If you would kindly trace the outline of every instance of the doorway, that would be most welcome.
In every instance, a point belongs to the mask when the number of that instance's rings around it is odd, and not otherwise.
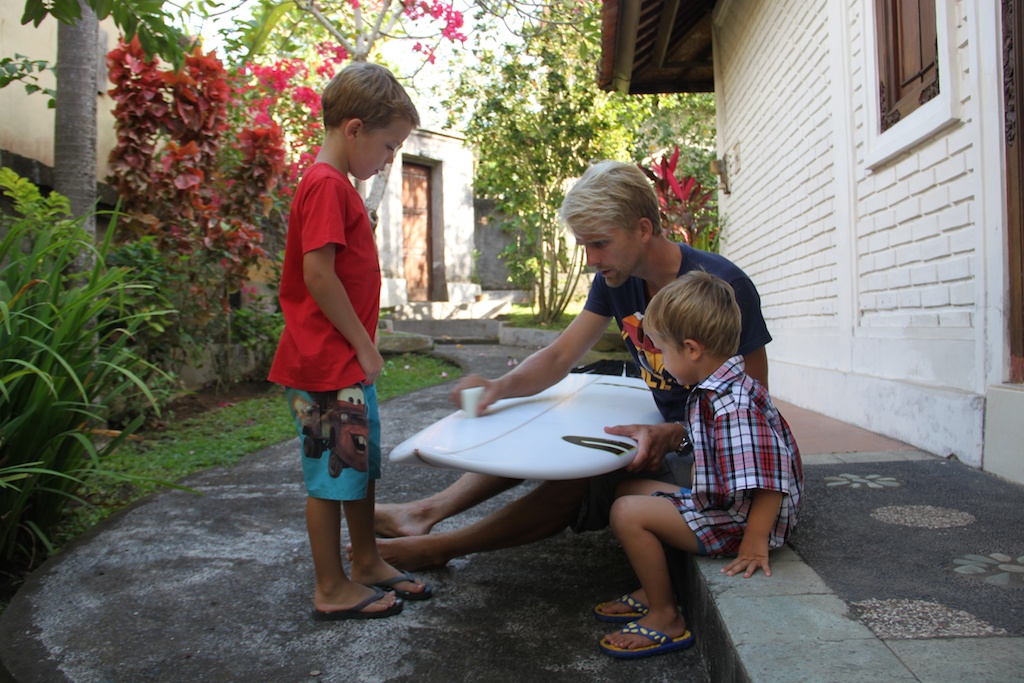
[[[431,168],[423,165],[403,162],[402,169],[402,186],[404,277],[406,281],[408,302],[424,302],[429,300],[432,289],[433,233],[431,222]]]

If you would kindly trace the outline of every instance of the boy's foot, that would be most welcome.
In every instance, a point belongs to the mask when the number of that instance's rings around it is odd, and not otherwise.
[[[395,594],[398,598],[415,601],[428,600],[432,595],[432,587],[414,577],[411,573],[399,569],[377,556],[368,561],[356,561],[353,557],[351,544],[347,544],[346,551],[351,567],[351,579],[356,582],[372,588],[378,588],[387,592]]]
[[[638,620],[647,614],[649,610],[644,602],[647,598],[642,588],[633,593],[624,595],[617,599],[609,602],[600,603],[594,607],[595,617],[600,621],[610,623],[626,623]]]
[[[389,617],[398,614],[403,610],[404,602],[396,596],[389,594],[382,589],[374,587],[372,594],[351,607],[337,609],[327,606],[322,609],[315,607],[312,611],[312,618],[319,621],[328,621],[354,619],[369,619]]]
[[[418,601],[426,600],[432,598],[432,587],[416,579],[409,572],[402,572],[399,574],[386,580],[374,582],[373,586],[387,591],[391,591],[395,593],[397,597],[405,600]]]
[[[599,643],[600,650],[613,657],[630,659],[646,657],[686,649],[692,646],[694,642],[694,636],[684,626],[681,632],[675,635],[642,626],[636,622],[632,622],[618,632],[606,635]]]

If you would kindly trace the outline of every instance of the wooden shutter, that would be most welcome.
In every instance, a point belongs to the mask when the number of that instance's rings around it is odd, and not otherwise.
[[[939,93],[936,21],[935,0],[876,0],[876,25],[878,52],[881,131],[886,130]]]

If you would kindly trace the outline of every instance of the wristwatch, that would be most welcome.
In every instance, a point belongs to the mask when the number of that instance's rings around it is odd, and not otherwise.
[[[685,426],[680,421],[675,421],[674,423],[684,428],[684,433],[681,440],[674,450],[677,455],[681,456],[686,456],[693,452],[693,447],[689,440]]]

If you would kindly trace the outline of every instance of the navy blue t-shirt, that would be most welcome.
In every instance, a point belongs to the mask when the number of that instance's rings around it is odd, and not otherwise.
[[[615,319],[628,350],[642,377],[651,389],[659,409],[666,421],[680,421],[685,419],[684,406],[691,387],[678,384],[665,370],[662,355],[643,334],[641,322],[649,302],[643,279],[631,277],[619,287],[609,287],[601,274],[597,272],[584,308],[595,314]],[[764,346],[772,340],[761,311],[759,294],[749,277],[738,267],[720,255],[695,249],[685,244],[679,243],[682,256],[678,277],[692,270],[703,270],[721,278],[732,286],[743,318],[738,353],[744,355]],[[644,354],[642,361],[638,353]]]

